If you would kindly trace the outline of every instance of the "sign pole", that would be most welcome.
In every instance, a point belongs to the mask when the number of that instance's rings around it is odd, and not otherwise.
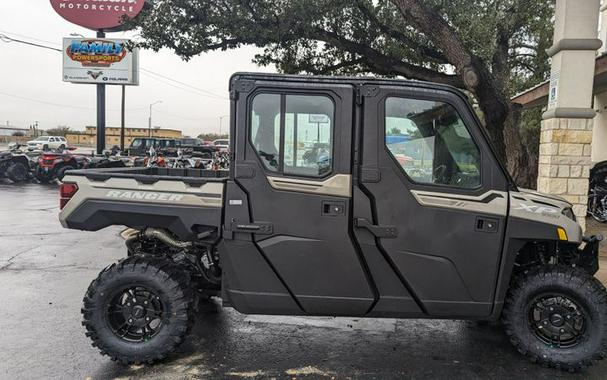
[[[105,84],[97,84],[97,144],[96,142],[97,150],[97,154],[102,154],[105,147],[105,143],[106,111],[105,103],[106,99],[106,91]],[[105,38],[105,34],[101,29],[97,33],[97,38]]]
[[[126,86],[122,84],[122,91],[121,112],[121,125],[120,142],[120,146],[121,152],[124,152],[125,138],[125,92]]]

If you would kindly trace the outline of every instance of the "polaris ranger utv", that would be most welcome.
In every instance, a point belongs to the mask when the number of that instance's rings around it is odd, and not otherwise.
[[[231,78],[231,166],[227,174],[195,169],[137,168],[70,171],[61,187],[61,223],[68,228],[95,231],[111,225],[124,225],[128,257],[104,269],[87,290],[82,311],[87,334],[102,353],[123,363],[152,362],[165,357],[183,341],[193,321],[200,297],[220,296],[224,305],[248,314],[501,320],[512,343],[534,361],[572,371],[589,365],[607,355],[607,292],[593,276],[598,269],[598,237],[584,237],[570,205],[563,199],[517,188],[495,154],[465,95],[451,87],[413,81],[238,73]]]

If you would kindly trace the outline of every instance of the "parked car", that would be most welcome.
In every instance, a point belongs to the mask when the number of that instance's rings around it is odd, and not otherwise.
[[[223,305],[247,314],[311,315],[366,317],[502,320],[507,335],[516,348],[534,362],[574,372],[607,356],[607,291],[596,277],[600,236],[584,236],[569,202],[559,197],[518,188],[506,170],[464,93],[449,86],[414,81],[364,78],[334,78],[241,73],[231,77],[231,112],[259,115],[260,122],[254,130],[249,118],[235,117],[234,171],[214,171],[195,169],[141,168],[70,171],[60,189],[60,221],[65,228],[94,231],[116,224],[132,228],[124,233],[128,257],[104,269],[88,288],[83,303],[83,324],[95,348],[123,364],[148,363],[165,358],[183,342],[195,319],[205,315],[195,312],[199,294],[221,296]],[[274,153],[294,146],[291,140],[277,134],[273,121],[286,116],[285,104],[303,119],[326,120],[325,115],[341,115],[324,132],[332,137],[326,159],[303,160]],[[388,120],[396,120],[435,142],[435,153],[425,155],[433,174],[415,181],[406,171],[423,166],[403,166],[393,157],[384,135]]]
[[[215,152],[219,151],[219,147],[217,147],[212,144],[206,143],[200,139],[196,138],[181,138],[181,148],[184,154],[191,154],[197,157],[211,159]]]
[[[229,150],[229,140],[225,139],[220,139],[213,141],[213,145],[219,148],[219,151],[224,152],[230,151]]]
[[[177,139],[151,138],[143,137],[133,139],[129,148],[127,149],[128,155],[137,156],[144,156],[149,152],[150,148],[154,148],[160,154],[171,156],[176,156],[177,150],[181,145],[181,141]]]
[[[38,150],[47,151],[52,150],[56,150],[63,151],[68,147],[68,143],[65,137],[59,136],[41,136],[33,140],[27,142],[27,148],[29,151]]]

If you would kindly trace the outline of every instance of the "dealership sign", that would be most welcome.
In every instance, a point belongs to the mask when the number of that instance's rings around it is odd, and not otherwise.
[[[126,46],[129,40],[119,39],[99,39],[63,38],[63,81],[75,83],[109,84],[118,85],[138,85],[138,49],[129,50]]]
[[[50,0],[52,6],[58,14],[68,21],[86,28],[96,30],[104,30],[115,29],[121,25],[123,16],[133,18],[141,12],[145,4],[145,0]]]

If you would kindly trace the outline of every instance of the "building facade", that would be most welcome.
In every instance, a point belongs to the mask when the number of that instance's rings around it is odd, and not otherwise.
[[[607,159],[607,81],[607,0],[583,0],[556,0],[556,6],[554,40],[552,47],[547,50],[552,59],[551,75],[549,80],[516,96],[511,100],[525,108],[542,107],[544,111],[540,138],[538,180],[538,190],[561,196],[573,204],[574,211],[583,226],[585,220],[590,168],[595,164]]]
[[[125,147],[129,146],[134,138],[139,137],[149,137],[149,136],[157,138],[166,138],[177,139],[183,137],[182,131],[173,129],[159,128],[155,128],[150,130],[147,128],[125,128]],[[70,144],[75,145],[96,146],[96,135],[97,131],[95,126],[87,126],[84,133],[70,133],[65,136]],[[106,127],[106,147],[110,147],[116,145],[120,145],[120,134],[121,128],[117,127]]]

